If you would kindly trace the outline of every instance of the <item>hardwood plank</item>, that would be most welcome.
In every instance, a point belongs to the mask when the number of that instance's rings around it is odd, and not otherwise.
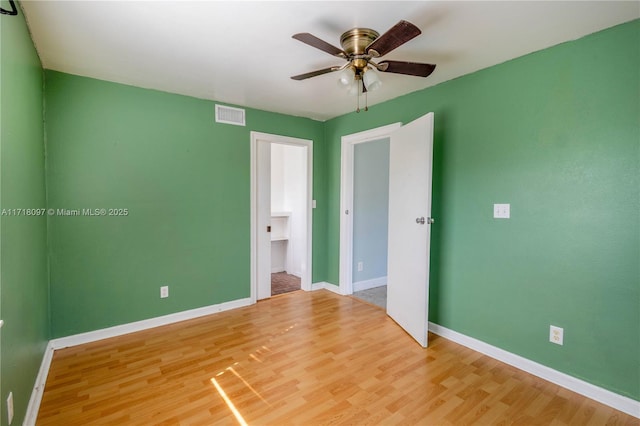
[[[37,425],[161,425],[258,424],[351,425],[408,424],[441,425],[478,424],[526,424],[583,425],[587,424],[640,425],[638,420],[438,336],[430,335],[430,348],[422,349],[380,309],[350,297],[344,297],[323,290],[315,292],[293,292],[251,306],[75,347],[58,350],[54,354],[37,421]],[[232,413],[232,406],[239,414],[239,419]]]

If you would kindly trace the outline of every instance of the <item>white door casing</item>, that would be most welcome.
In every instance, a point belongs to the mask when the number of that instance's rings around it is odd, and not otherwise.
[[[401,123],[395,123],[369,130],[341,137],[341,187],[340,210],[340,249],[339,272],[339,290],[341,294],[346,295],[353,293],[353,200],[354,148],[356,144],[369,142],[382,139],[389,138],[393,131],[397,130],[401,127]]]
[[[431,216],[433,127],[434,114],[430,113],[392,132],[390,141],[389,202],[389,216],[387,302],[387,313],[395,321],[423,347],[427,346],[430,238]]]
[[[271,234],[269,230],[271,223],[271,142],[260,138],[257,142],[257,162],[256,166],[257,182],[257,226],[256,230],[257,246],[257,283],[256,294],[257,300],[265,299],[271,297]]]

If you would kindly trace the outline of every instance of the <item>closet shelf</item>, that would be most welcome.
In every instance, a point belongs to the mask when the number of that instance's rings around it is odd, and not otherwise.
[[[291,213],[291,212],[281,211],[277,212],[271,212],[271,226],[272,230],[271,239],[272,242],[277,241],[286,241],[289,239],[290,231],[290,226],[289,221]]]

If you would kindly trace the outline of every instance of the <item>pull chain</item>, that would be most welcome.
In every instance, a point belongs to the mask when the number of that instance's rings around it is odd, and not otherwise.
[[[365,92],[365,106],[364,111],[367,112],[368,110],[368,92],[369,91]],[[363,88],[364,86],[364,81],[363,83]]]
[[[359,113],[360,111],[360,101],[359,103],[360,95],[360,84],[361,80],[357,80],[357,86],[358,84],[356,99],[357,97],[357,106],[356,113]]]

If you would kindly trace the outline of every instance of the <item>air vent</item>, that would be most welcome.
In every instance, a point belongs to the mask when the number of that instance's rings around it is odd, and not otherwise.
[[[245,110],[216,104],[215,107],[215,121],[219,123],[232,124],[232,125],[245,126]]]

